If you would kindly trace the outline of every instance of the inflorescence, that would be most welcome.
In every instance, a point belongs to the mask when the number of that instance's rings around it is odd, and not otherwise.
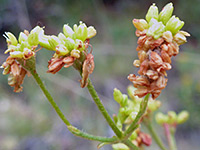
[[[162,89],[166,88],[167,82],[167,75],[166,71],[172,69],[171,62],[171,57],[176,56],[179,52],[179,45],[186,43],[186,36],[190,36],[190,34],[184,31],[180,31],[184,24],[178,17],[172,16],[173,10],[173,6],[171,2],[164,7],[159,14],[158,9],[154,3],[149,9],[146,15],[146,19],[133,19],[133,24],[137,29],[135,33],[138,38],[138,45],[136,49],[138,52],[138,58],[140,59],[134,61],[133,65],[139,68],[138,72],[139,76],[136,76],[135,74],[131,74],[127,77],[137,89],[134,94],[139,97],[142,97],[151,92],[153,99],[157,98],[160,94]]]

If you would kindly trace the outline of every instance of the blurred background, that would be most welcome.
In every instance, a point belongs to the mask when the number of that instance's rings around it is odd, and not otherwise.
[[[7,56],[3,54],[6,49],[6,42],[3,36],[3,32],[10,31],[18,37],[19,32],[25,29],[30,30],[37,25],[44,26],[46,34],[57,34],[62,31],[63,24],[69,23],[70,27],[81,20],[88,25],[94,25],[98,33],[91,41],[95,58],[95,69],[91,77],[103,103],[111,115],[117,112],[119,107],[112,97],[113,89],[116,87],[126,94],[126,87],[131,84],[127,79],[128,74],[133,73],[137,73],[137,68],[132,66],[133,60],[137,58],[135,29],[132,24],[132,18],[144,18],[149,7],[154,1],[161,11],[162,7],[170,1],[166,0],[70,0],[0,0],[0,65],[4,62]],[[12,88],[7,84],[7,76],[0,75],[0,150],[96,150],[98,142],[89,141],[73,136],[68,130],[65,125],[59,118],[44,96],[32,77],[26,77],[23,87],[23,92],[19,93],[14,93]],[[165,112],[172,110],[179,112],[184,109],[188,110],[190,114],[190,118],[188,122],[178,127],[176,136],[177,140],[177,144],[180,150],[199,149],[200,145],[200,79],[200,54],[199,50],[200,32],[200,0],[172,0],[175,8],[174,14],[186,22],[183,30],[187,31],[192,35],[188,39],[188,43],[181,47],[180,54],[172,61],[173,69],[167,72],[169,78],[167,87],[158,98],[162,102],[162,106],[159,111]],[[108,136],[114,135],[110,128],[91,99],[87,89],[81,89],[78,80],[80,80],[79,73],[72,68],[63,69],[55,75],[46,73],[48,62],[53,53],[44,49],[37,53],[37,69],[52,95],[64,113],[73,125],[95,135]],[[166,142],[162,128],[155,124],[157,131],[161,136],[165,143]],[[156,150],[160,149],[153,142],[152,146],[147,150]],[[105,146],[101,150],[110,150],[111,146]]]

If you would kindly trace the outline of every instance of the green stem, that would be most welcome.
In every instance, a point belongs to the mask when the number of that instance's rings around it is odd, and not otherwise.
[[[112,119],[103,105],[100,99],[97,94],[96,90],[94,89],[94,85],[93,87],[91,80],[90,82],[90,79],[88,79],[88,83],[87,87],[94,101],[102,114],[108,123],[109,125],[120,140],[122,137],[122,132],[121,132],[113,121]],[[138,150],[138,147],[134,145],[131,141],[127,139],[123,139],[121,142],[127,145],[130,149],[131,150]]]
[[[124,132],[124,136],[123,139],[128,139],[129,136],[130,138],[130,136],[134,130],[135,130],[137,125],[141,118],[144,114],[146,110],[150,94],[147,94],[144,98],[140,105],[140,110],[137,115],[135,119],[131,124],[128,129]]]
[[[160,148],[162,150],[167,150],[162,142],[153,128],[152,124],[149,120],[145,119],[144,118],[144,123],[147,128],[155,141]]]
[[[139,148],[133,144],[130,140],[124,140],[123,143],[127,145],[130,149],[131,150],[139,150]]]
[[[75,127],[70,124],[70,122],[69,122],[61,111],[60,109],[53,99],[51,95],[46,88],[36,71],[37,70],[31,70],[31,73],[38,84],[46,97],[59,116],[66,125],[71,133],[72,133],[77,136],[90,140],[98,141],[103,142],[114,142],[119,140],[115,137],[111,138],[96,136],[91,135],[87,133],[81,131]]]
[[[121,132],[113,121],[112,119],[103,105],[97,94],[96,89],[95,91],[93,84],[92,86],[92,82],[88,79],[88,83],[87,87],[94,101],[102,114],[108,123],[109,125],[117,136],[117,137],[121,138],[122,136],[122,132]]]

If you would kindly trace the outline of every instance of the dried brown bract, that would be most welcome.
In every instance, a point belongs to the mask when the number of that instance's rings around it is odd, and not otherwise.
[[[63,66],[66,68],[67,68],[73,65],[74,62],[76,58],[72,57],[73,56],[69,56],[63,57],[62,56],[59,58],[54,58],[54,57],[50,60],[49,60],[48,64],[48,68],[49,68],[47,72],[50,73],[54,74],[58,72]]]
[[[21,85],[21,83],[22,85],[25,77],[25,76],[28,72],[18,63],[16,59],[9,56],[5,62],[4,62],[2,66],[4,69],[3,73],[4,75],[9,74],[8,80],[8,84],[12,87],[14,87],[14,92],[21,92],[23,88]]]
[[[88,53],[90,54],[87,54],[86,59],[84,61],[82,68],[82,79],[80,80],[81,86],[82,88],[86,87],[88,83],[88,79],[89,75],[93,72],[95,66],[94,63],[94,55],[93,57],[92,53]]]

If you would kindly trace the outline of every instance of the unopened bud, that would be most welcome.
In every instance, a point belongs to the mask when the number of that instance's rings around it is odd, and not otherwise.
[[[122,94],[123,98],[120,104],[123,108],[124,107],[127,105],[128,100],[128,96],[126,94]]]
[[[11,69],[10,65],[9,65],[5,66],[5,67],[2,74],[5,75],[10,73],[10,69]]]
[[[27,41],[28,37],[25,33],[21,32],[20,32],[18,40],[19,40],[19,43],[22,43],[23,40],[24,42]]]
[[[28,43],[32,46],[38,45],[39,43],[38,33],[36,32],[29,34],[28,39]]]
[[[185,35],[180,32],[179,32],[175,34],[174,39],[178,45],[181,45],[187,42],[187,40],[185,36]]]
[[[165,41],[169,43],[171,43],[173,39],[173,36],[171,32],[169,31],[167,31],[163,33],[162,36]]]
[[[161,105],[161,102],[157,100],[150,100],[148,104],[148,110],[150,110],[152,112],[156,111]]]
[[[165,30],[165,26],[161,23],[163,22],[159,22],[154,24],[148,29],[147,34],[148,36],[152,36],[155,38],[153,39],[158,39],[163,33]]]
[[[145,29],[147,29],[149,25],[148,24],[146,21],[147,20],[141,19],[133,19],[133,21],[132,21],[134,26],[139,30],[142,31]]]
[[[63,33],[64,33],[66,37],[71,37],[72,39],[72,37],[74,33],[74,32],[71,27],[67,24],[66,23],[63,27]]]
[[[79,49],[77,50],[81,51],[85,50],[85,46],[82,40],[76,39],[75,42],[75,49]]]
[[[134,60],[133,65],[138,68],[140,67],[140,60]]]
[[[156,19],[152,18],[149,23],[149,27],[150,27],[154,24],[158,23],[158,21]]]
[[[118,143],[116,144],[112,144],[112,146],[113,150],[131,150],[128,148],[129,147],[122,143]]]
[[[56,54],[59,56],[64,56],[68,54],[69,52],[69,50],[62,44],[58,44],[60,45],[56,46],[55,50],[56,48]]]
[[[80,25],[74,30],[75,34],[75,37],[78,39],[82,40],[84,42],[87,38],[88,34],[87,25],[86,27],[85,23],[80,22]]]
[[[5,37],[8,44],[8,45],[12,45],[17,46],[18,42],[15,36],[10,32],[5,32],[5,34],[3,36]]]
[[[180,124],[181,124],[187,121],[189,117],[189,113],[187,111],[183,111],[179,113],[177,119],[177,123]]]
[[[133,100],[135,100],[135,96],[134,96],[136,88],[132,86],[128,86],[127,91],[129,97]]]
[[[23,58],[23,53],[20,51],[12,51],[14,52],[10,52],[10,56],[13,58]]]
[[[75,47],[75,41],[71,38],[69,37],[64,40],[64,44],[68,49],[70,51],[74,49]]]
[[[148,11],[146,15],[146,19],[148,22],[153,18],[157,20],[158,20],[158,7],[154,5],[156,4],[154,2],[153,5],[151,5],[149,9],[148,10]]]
[[[177,117],[176,113],[173,111],[169,111],[168,114],[168,119],[167,123],[172,124],[176,123]]]
[[[185,23],[178,18],[179,17],[172,16],[166,24],[166,30],[167,30],[171,31],[174,36],[183,26],[184,24]]]
[[[49,37],[48,40],[49,43],[52,49],[55,50],[56,49],[56,45],[57,47],[60,43],[60,42],[59,38],[53,35]]]
[[[50,37],[51,36],[44,35],[44,31],[40,32],[40,34],[38,35],[39,39],[39,45],[44,48],[48,50],[53,50],[50,45],[48,41],[48,40]]]
[[[164,25],[168,22],[172,15],[173,11],[174,7],[173,9],[173,5],[174,4],[170,3],[166,5],[165,6],[162,10],[159,15],[159,21],[162,21]]]
[[[114,100],[120,104],[122,102],[123,98],[123,96],[121,92],[120,93],[120,89],[119,91],[116,87],[113,92],[113,96]]]
[[[168,121],[168,117],[160,112],[156,114],[155,119],[157,123],[162,125],[163,124],[167,122]]]
[[[97,33],[96,29],[92,26],[90,26],[87,28],[87,32],[88,36],[87,34],[87,39],[89,39],[95,36]]]
[[[76,58],[80,58],[80,51],[75,49],[73,49],[70,53],[71,56]]]

